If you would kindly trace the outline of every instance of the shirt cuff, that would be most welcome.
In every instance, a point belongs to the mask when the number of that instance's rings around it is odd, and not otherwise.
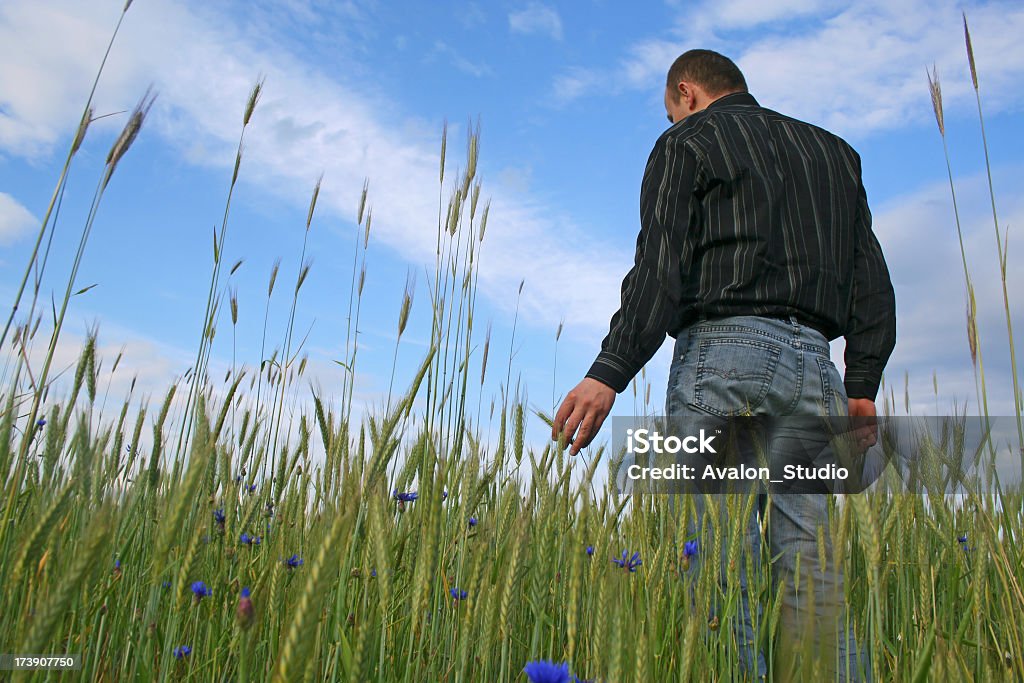
[[[600,381],[612,388],[618,393],[622,393],[638,371],[630,366],[621,358],[617,355],[602,351],[591,366],[585,376]]]
[[[848,368],[845,374],[844,385],[849,399],[869,399],[875,401],[881,380],[880,375],[867,371],[852,371]]]

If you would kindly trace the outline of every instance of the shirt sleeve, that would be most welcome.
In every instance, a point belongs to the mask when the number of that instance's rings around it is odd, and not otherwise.
[[[682,290],[682,270],[691,249],[687,234],[699,158],[683,141],[663,134],[654,146],[644,171],[640,200],[640,230],[637,238],[634,264],[622,280],[620,307],[611,317],[609,331],[601,343],[601,350],[585,376],[601,381],[620,393],[660,347],[678,317]]]
[[[846,334],[845,369],[844,384],[849,398],[862,398],[875,399],[881,380],[883,370],[895,345],[896,335],[895,300],[893,288],[881,248],[872,230],[872,220],[863,183],[860,181],[855,224],[854,265],[851,315]]]

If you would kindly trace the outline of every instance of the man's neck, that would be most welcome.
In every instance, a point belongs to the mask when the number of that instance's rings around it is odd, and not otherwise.
[[[750,104],[757,105],[757,102],[749,92],[743,91],[735,91],[733,92],[724,94],[718,96],[708,103],[705,108],[717,106],[724,106],[734,104]]]

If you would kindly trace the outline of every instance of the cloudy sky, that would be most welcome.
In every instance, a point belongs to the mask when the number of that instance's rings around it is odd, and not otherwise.
[[[273,262],[281,258],[281,282],[295,282],[310,191],[322,173],[324,182],[308,242],[313,264],[299,303],[297,326],[308,338],[311,372],[328,394],[340,386],[346,317],[360,192],[368,178],[373,217],[360,336],[359,402],[379,401],[389,382],[399,301],[409,272],[417,279],[417,299],[399,354],[397,387],[409,379],[429,340],[426,273],[433,272],[441,130],[448,120],[449,179],[463,166],[467,122],[480,120],[480,177],[491,208],[481,259],[478,331],[493,324],[489,363],[521,379],[531,407],[549,412],[583,375],[599,349],[636,244],[639,182],[651,145],[667,125],[662,98],[665,71],[676,55],[692,47],[714,48],[736,59],[760,104],[832,129],[861,153],[868,196],[897,291],[899,342],[885,376],[900,413],[908,377],[912,412],[948,413],[955,404],[978,410],[966,337],[963,275],[945,161],[928,91],[926,67],[937,66],[960,217],[980,308],[983,357],[993,413],[1012,413],[1008,345],[977,109],[966,61],[961,10],[971,21],[1001,230],[1009,230],[1010,292],[1021,291],[1019,226],[1024,223],[1022,115],[1024,111],[1024,6],[1017,2],[871,1],[853,3],[811,0],[622,3],[460,2],[417,3],[310,0],[183,1],[135,0],[126,15],[95,96],[96,120],[71,171],[43,297],[65,282],[78,233],[110,145],[149,84],[159,94],[140,137],[118,168],[100,210],[77,285],[98,285],[72,302],[63,357],[68,363],[87,328],[99,323],[101,347],[110,358],[123,348],[122,376],[138,373],[144,391],[157,396],[192,363],[209,281],[212,227],[220,224],[247,92],[262,77],[266,88],[249,127],[224,260],[245,262],[229,282],[239,295],[238,361],[258,363],[267,281]],[[7,307],[13,296],[107,42],[122,10],[122,0],[4,0],[0,7],[0,296]],[[647,366],[652,413],[662,410],[671,339]],[[280,295],[271,304],[271,347],[282,338],[288,302]],[[231,334],[223,317],[213,362],[231,363]],[[616,402],[613,414],[630,415],[642,410],[629,388]],[[489,371],[482,404],[498,395],[506,372]],[[1019,334],[1024,334],[1024,304],[1018,294],[1010,303]],[[842,369],[843,341],[836,340],[832,355]]]

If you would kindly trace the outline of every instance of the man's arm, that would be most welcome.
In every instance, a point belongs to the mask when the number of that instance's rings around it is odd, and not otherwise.
[[[858,164],[858,177],[859,187],[855,223],[854,268],[851,318],[846,332],[845,369],[844,383],[849,398],[875,400],[883,370],[895,345],[896,329],[894,292],[881,248],[871,228],[872,220]]]
[[[674,137],[661,136],[653,149],[646,166],[641,190],[640,213],[641,225],[637,240],[634,265],[622,280],[620,308],[612,315],[608,332],[601,345],[601,351],[585,376],[601,381],[620,393],[660,347],[678,315],[682,291],[681,268],[689,259],[690,242],[686,237],[698,163],[693,151]]]
[[[611,317],[609,332],[602,343],[600,352],[583,380],[567,394],[553,419],[551,440],[557,440],[563,431],[573,456],[593,440],[610,410],[615,398],[659,348],[677,316],[682,289],[681,272],[684,263],[689,261],[686,235],[697,162],[693,152],[674,139],[663,136],[656,143],[645,168],[640,201],[641,226],[637,241],[634,265],[622,281],[620,309]]]

